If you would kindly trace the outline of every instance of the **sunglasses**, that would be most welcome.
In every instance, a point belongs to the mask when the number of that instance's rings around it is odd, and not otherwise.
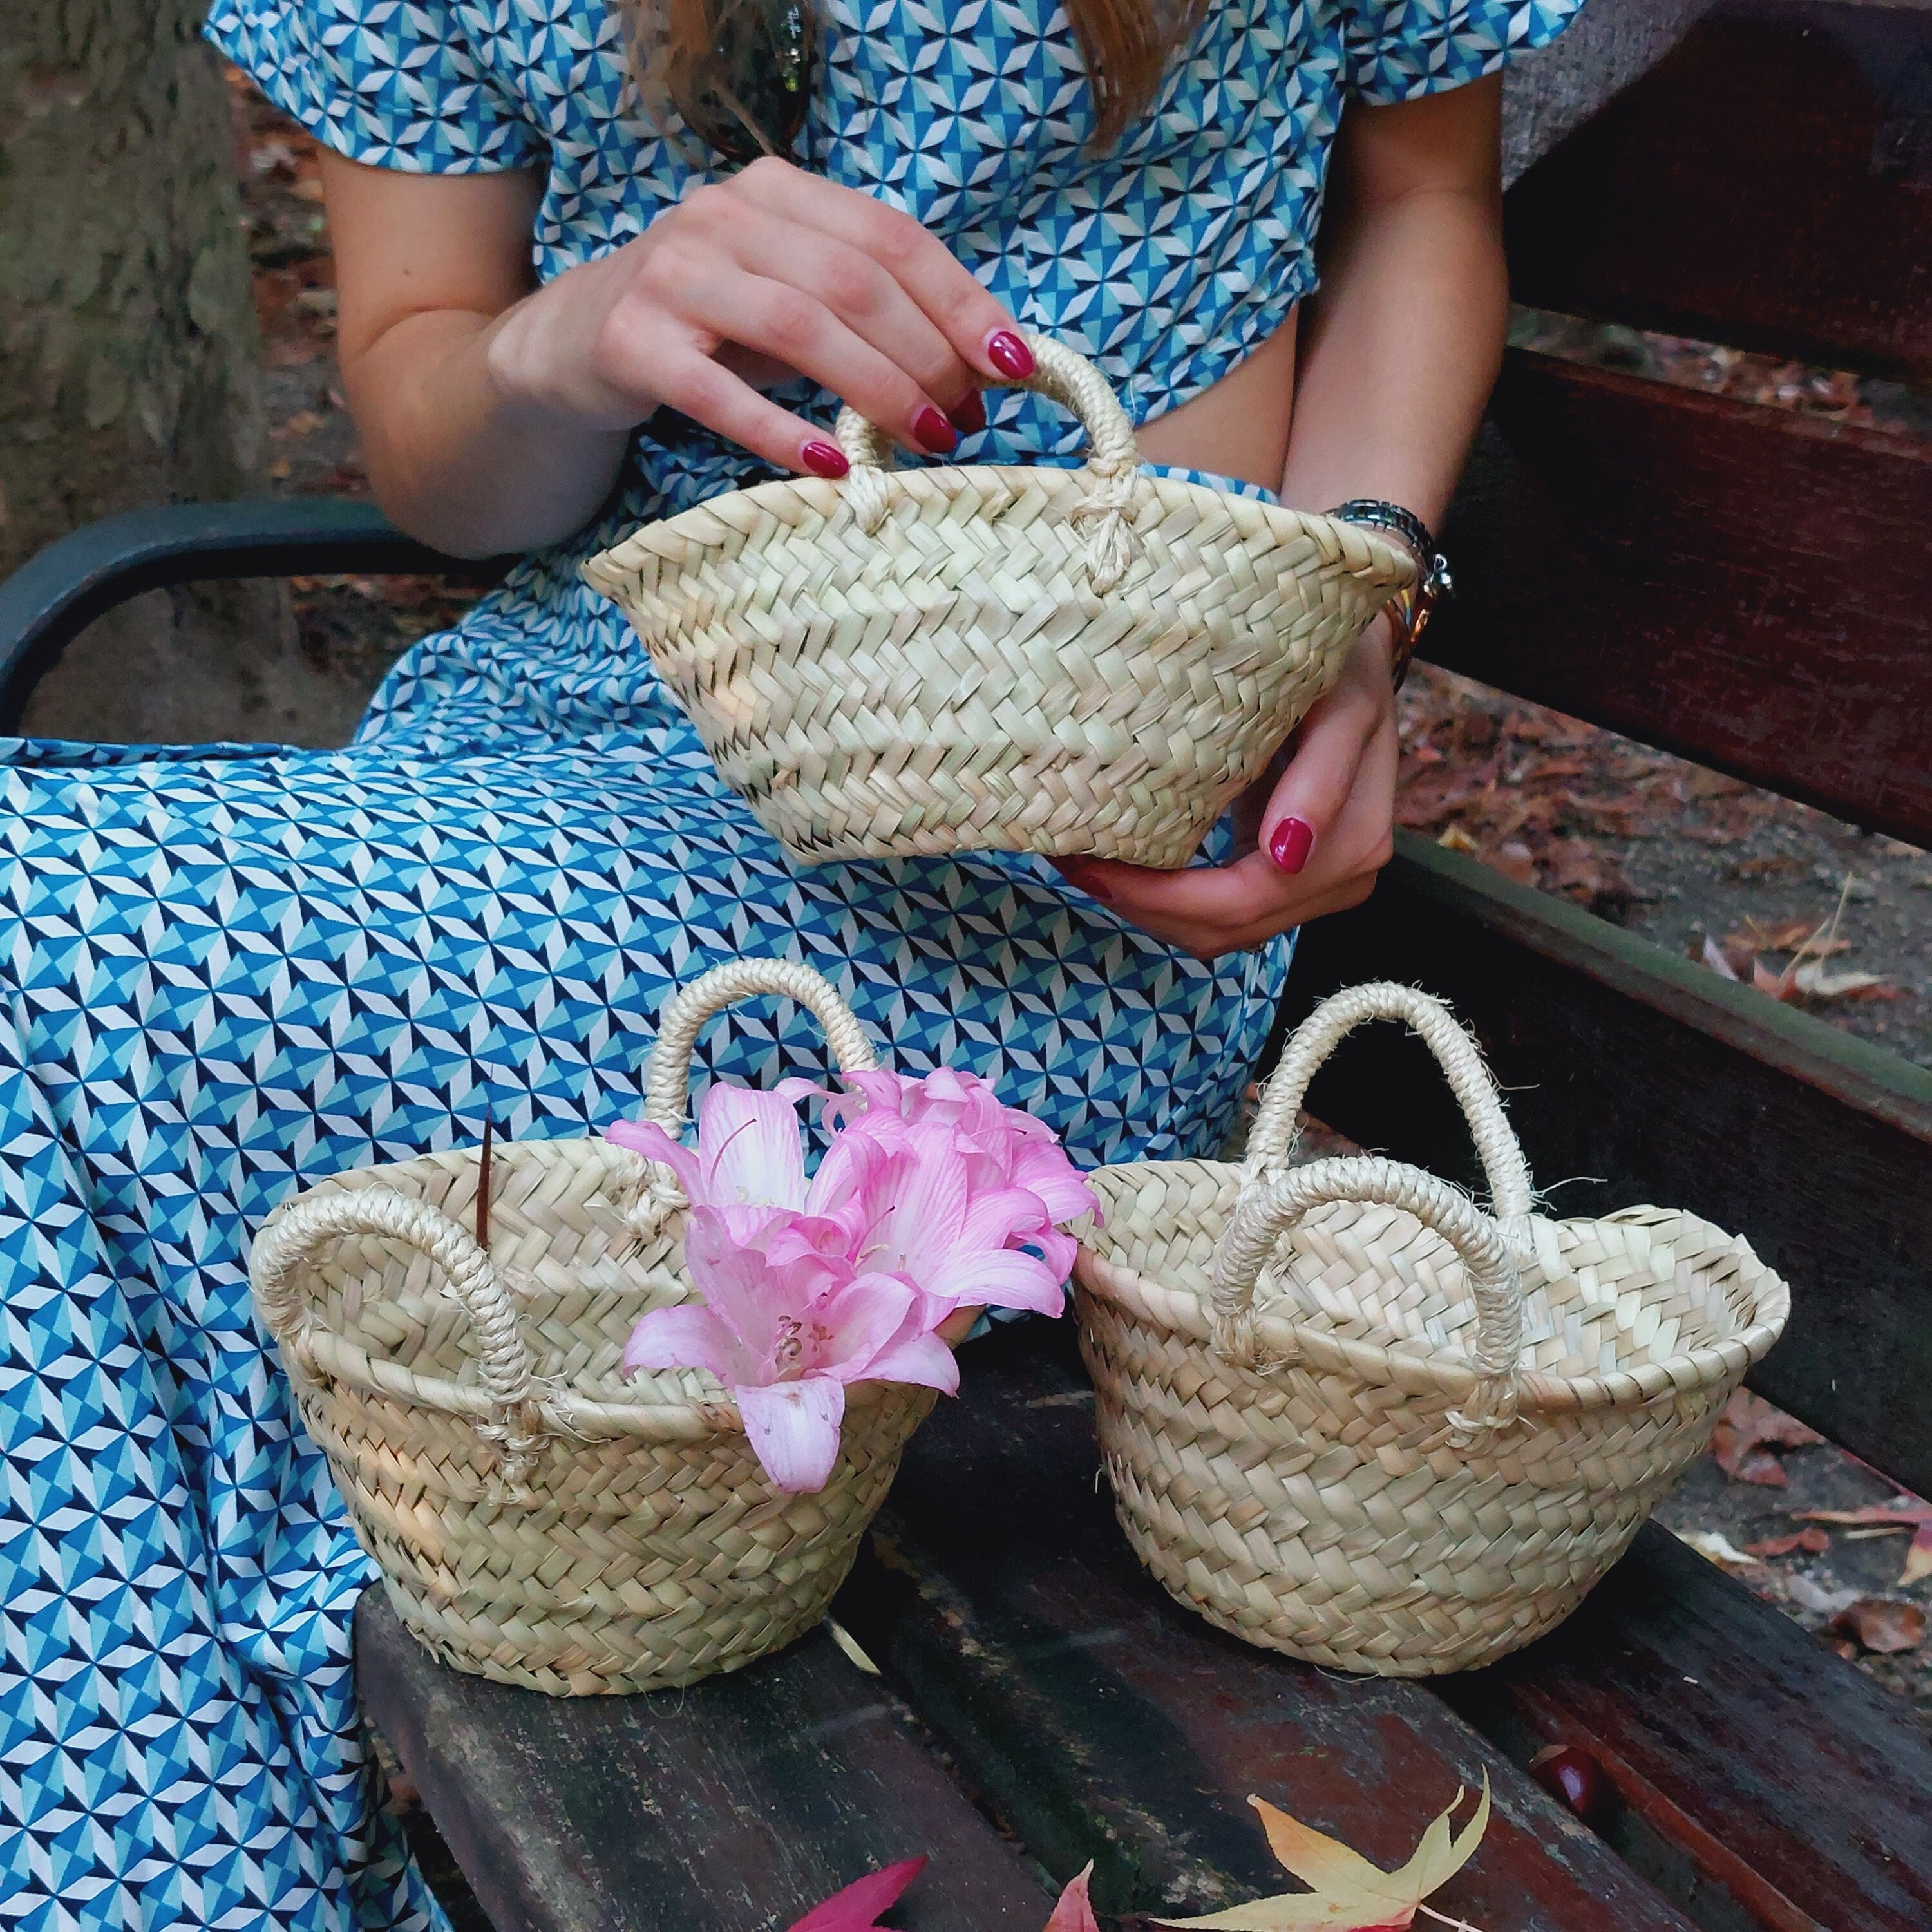
[[[789,154],[806,123],[817,47],[816,25],[808,0],[704,0],[710,23],[708,52],[692,62],[676,90],[678,111],[695,135],[728,164],[742,166],[767,154]]]

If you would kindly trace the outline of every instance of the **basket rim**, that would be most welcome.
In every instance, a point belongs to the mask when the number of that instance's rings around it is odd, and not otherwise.
[[[664,1371],[656,1379],[692,1374],[716,1387],[717,1394],[620,1403],[584,1393],[561,1378],[536,1378],[533,1406],[564,1435],[592,1440],[632,1438],[660,1442],[695,1441],[711,1435],[745,1433],[739,1406],[706,1371]],[[310,1330],[298,1350],[283,1350],[291,1376],[324,1396],[333,1384],[456,1417],[487,1421],[494,1412],[490,1394],[479,1384],[421,1373],[390,1355],[376,1355],[334,1330]],[[298,1202],[394,1184],[393,1177],[413,1172],[452,1173],[473,1160],[475,1149],[458,1148],[430,1151],[394,1162],[373,1162],[323,1177],[279,1202],[256,1231],[258,1238]],[[503,1166],[528,1160],[544,1163],[565,1149],[592,1150],[614,1167],[636,1157],[599,1136],[579,1135],[498,1142],[494,1158]],[[918,1387],[876,1379],[845,1384],[847,1413],[874,1408],[892,1389]],[[305,1352],[320,1373],[311,1373],[300,1357]]]
[[[1658,1398],[1724,1384],[1762,1358],[1783,1334],[1791,1306],[1789,1285],[1757,1256],[1748,1242],[1685,1210],[1634,1206],[1612,1215],[1548,1220],[1550,1227],[1582,1228],[1623,1222],[1646,1214],[1699,1232],[1708,1241],[1745,1256],[1760,1273],[1753,1289],[1752,1321],[1734,1335],[1630,1369],[1577,1377],[1525,1368],[1517,1378],[1520,1409],[1548,1413],[1642,1406]],[[1260,1314],[1255,1318],[1255,1334],[1264,1351],[1293,1356],[1316,1370],[1350,1374],[1366,1384],[1390,1386],[1406,1394],[1468,1400],[1479,1380],[1473,1366],[1454,1352],[1426,1354],[1351,1338],[1281,1315]],[[1204,1295],[1184,1286],[1152,1280],[1093,1247],[1090,1234],[1082,1236],[1073,1275],[1077,1289],[1121,1309],[1140,1321],[1210,1348],[1212,1324]],[[1244,1172],[1235,1164],[1207,1160],[1120,1164],[1098,1172],[1118,1177],[1184,1168],[1222,1168],[1232,1180]]]
[[[615,598],[626,588],[621,578],[650,559],[685,562],[667,556],[659,544],[718,548],[734,502],[758,508],[800,502],[829,520],[847,501],[841,483],[811,476],[781,476],[703,500],[672,516],[645,523],[582,564],[581,573],[594,589]],[[1375,529],[1174,477],[1147,475],[1144,464],[1137,475],[1144,488],[1166,504],[1228,506],[1238,526],[1245,521],[1268,526],[1282,542],[1306,534],[1338,539],[1341,531],[1368,550],[1371,569],[1348,573],[1393,595],[1416,581],[1414,560]],[[1082,469],[1036,461],[1030,464],[958,465],[932,464],[891,471],[893,485],[915,502],[949,500],[958,486],[940,486],[941,478],[999,478],[1018,492],[1030,489],[1054,496],[1079,487]]]

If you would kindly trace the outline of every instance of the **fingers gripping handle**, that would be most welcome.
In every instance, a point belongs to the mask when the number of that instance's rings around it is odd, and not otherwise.
[[[1138,481],[1139,459],[1132,423],[1106,379],[1095,366],[1063,344],[1033,331],[1020,332],[1035,358],[1035,373],[1019,385],[1047,396],[1077,417],[1088,433],[1090,454],[1082,470],[1085,490],[1070,520],[1088,537],[1087,568],[1092,589],[1102,596],[1118,583],[1140,549],[1130,520]],[[835,434],[854,468],[843,488],[860,529],[869,535],[878,530],[890,507],[892,491],[890,446],[881,430],[848,406],[838,417]]]
[[[1400,1209],[1434,1230],[1454,1247],[1465,1264],[1477,1310],[1477,1338],[1471,1361],[1478,1379],[1465,1407],[1449,1414],[1452,1446],[1465,1449],[1515,1418],[1523,1325],[1522,1292],[1514,1250],[1501,1226],[1460,1191],[1418,1169],[1375,1156],[1324,1160],[1247,1183],[1216,1252],[1209,1291],[1216,1348],[1244,1366],[1257,1366],[1252,1301],[1258,1275],[1282,1238],[1315,1210],[1342,1202],[1376,1203]]]
[[[667,1009],[648,1064],[644,1116],[674,1136],[681,1130],[687,1117],[691,1064],[698,1036],[710,1018],[736,1001],[766,994],[788,998],[807,1007],[818,1020],[842,1071],[871,1071],[877,1060],[856,1017],[829,981],[808,966],[776,959],[744,959],[715,967],[677,994]]]
[[[1248,1172],[1256,1176],[1286,1160],[1298,1131],[1299,1114],[1312,1077],[1349,1032],[1369,1021],[1392,1018],[1405,1023],[1424,1040],[1441,1066],[1468,1123],[1490,1187],[1493,1211],[1512,1240],[1526,1240],[1534,1201],[1529,1172],[1520,1144],[1508,1123],[1495,1083],[1476,1042],[1442,1002],[1412,987],[1376,982],[1348,989],[1322,1002],[1297,1030],[1264,1094],[1249,1143]]]
[[[498,1449],[503,1484],[513,1492],[522,1485],[546,1436],[532,1394],[533,1367],[514,1306],[483,1251],[462,1228],[436,1208],[387,1189],[368,1189],[304,1198],[292,1203],[264,1228],[250,1251],[250,1276],[258,1305],[278,1343],[303,1354],[314,1316],[299,1280],[302,1267],[330,1241],[359,1234],[406,1242],[422,1250],[440,1270],[467,1317],[476,1340],[482,1378],[495,1413],[479,1432]]]

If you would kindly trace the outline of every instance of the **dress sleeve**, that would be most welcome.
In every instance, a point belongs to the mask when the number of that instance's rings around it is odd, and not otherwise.
[[[1496,71],[1518,55],[1541,48],[1556,39],[1580,13],[1584,0],[1342,0],[1345,75],[1350,92],[1370,102],[1389,104],[1458,86]]]
[[[332,149],[354,160],[406,172],[449,174],[512,170],[538,164],[548,153],[544,136],[486,64],[460,0],[213,0],[205,31],[216,47],[250,75],[271,101]]]

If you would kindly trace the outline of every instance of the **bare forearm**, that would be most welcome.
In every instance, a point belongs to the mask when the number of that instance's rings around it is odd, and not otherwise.
[[[533,549],[564,539],[588,521],[609,493],[624,459],[627,431],[586,426],[580,417],[508,395],[491,370],[492,345],[516,312],[496,316],[442,310],[409,316],[392,326],[345,373],[373,488],[388,514],[413,535],[454,555],[481,556]]]
[[[1490,194],[1424,188],[1346,222],[1324,261],[1323,288],[1305,312],[1302,359],[1282,491],[1286,501],[1303,508],[1323,509],[1351,498],[1372,497],[1397,502],[1438,527],[1496,378],[1508,326],[1508,287],[1496,202]]]

